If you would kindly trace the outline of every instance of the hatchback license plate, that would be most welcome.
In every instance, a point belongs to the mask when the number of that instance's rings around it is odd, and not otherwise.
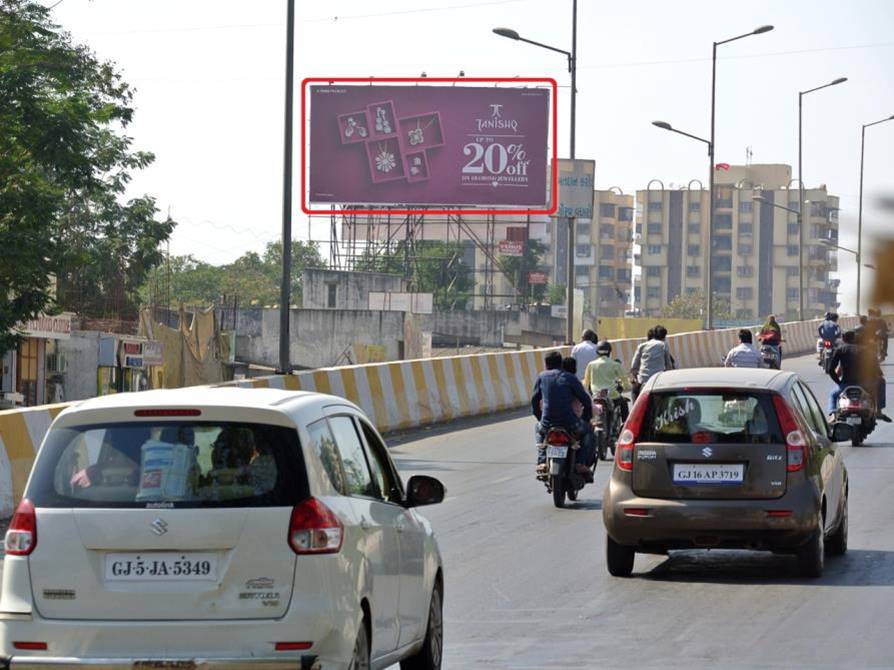
[[[190,553],[148,552],[143,554],[133,553],[110,553],[105,556],[105,581],[216,581],[218,574],[218,556],[214,553]]]
[[[700,463],[696,464],[673,464],[673,480],[675,484],[739,484],[743,482],[744,474],[744,464],[713,464]]]
[[[849,416],[845,419],[847,424],[854,426],[862,425],[862,418],[859,416]]]
[[[547,446],[547,458],[566,458],[567,456],[568,447],[564,446]]]

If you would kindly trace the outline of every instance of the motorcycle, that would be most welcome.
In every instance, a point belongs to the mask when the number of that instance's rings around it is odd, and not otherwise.
[[[818,364],[825,372],[828,362],[831,358],[833,351],[833,341],[821,338],[818,342],[817,346]]]
[[[772,369],[779,370],[780,368],[779,344],[762,343],[760,350],[761,359],[765,367]]]
[[[867,437],[876,428],[876,405],[874,397],[864,389],[858,386],[848,386],[842,390],[835,413],[836,420],[846,423],[852,427],[852,445],[856,447],[861,445]]]
[[[546,473],[538,475],[538,479],[544,482],[548,492],[552,493],[555,507],[564,508],[566,495],[569,500],[573,501],[577,499],[578,493],[587,483],[585,477],[576,472],[576,462],[580,444],[571,433],[563,428],[549,428],[546,433],[545,444],[547,469]],[[595,463],[591,469],[591,474],[595,469]]]
[[[611,457],[614,458],[615,445],[623,427],[623,418],[622,413],[616,406],[616,402],[629,403],[628,399],[621,395],[617,401],[610,398],[608,389],[600,389],[593,398],[593,424],[596,440],[597,456],[598,460],[609,460],[608,453],[611,452]],[[615,386],[619,392],[623,391],[623,387],[619,383]]]

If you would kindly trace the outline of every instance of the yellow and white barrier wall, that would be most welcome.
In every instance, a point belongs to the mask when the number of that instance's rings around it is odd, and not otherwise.
[[[267,387],[322,392],[346,398],[362,408],[382,432],[435,423],[525,406],[529,401],[534,381],[543,367],[543,356],[556,348],[516,351],[358,365],[305,371],[286,376],[272,376],[227,383],[244,387]],[[37,450],[52,421],[68,404],[0,411],[0,518],[8,517],[21,497]],[[668,335],[669,346],[679,368],[717,366],[730,348],[736,345],[738,328]],[[815,350],[817,321],[783,324],[783,357]],[[641,337],[613,341],[613,356],[621,359],[625,367],[629,366]],[[858,323],[856,316],[841,319],[842,328],[852,328]],[[558,347],[564,356],[570,353],[570,347]]]

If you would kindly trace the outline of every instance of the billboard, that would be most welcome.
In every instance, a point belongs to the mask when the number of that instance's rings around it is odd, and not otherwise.
[[[558,207],[554,215],[560,217],[573,217],[587,219],[593,219],[593,210],[595,179],[595,161],[583,159],[558,159]]]
[[[493,86],[350,85],[334,82],[309,86],[310,119],[307,191],[302,206],[306,213],[328,213],[330,208],[311,210],[306,204],[324,205],[354,203],[369,205],[448,207],[452,213],[462,206],[484,207],[493,210],[502,207],[525,208],[531,213],[550,213],[548,183],[551,164],[549,152],[551,88],[500,88]]]

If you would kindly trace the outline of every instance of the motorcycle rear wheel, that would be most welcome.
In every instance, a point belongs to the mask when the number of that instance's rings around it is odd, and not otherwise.
[[[564,477],[560,475],[553,475],[551,478],[551,486],[554,504],[558,508],[562,508],[565,506],[566,486],[566,481]]]

